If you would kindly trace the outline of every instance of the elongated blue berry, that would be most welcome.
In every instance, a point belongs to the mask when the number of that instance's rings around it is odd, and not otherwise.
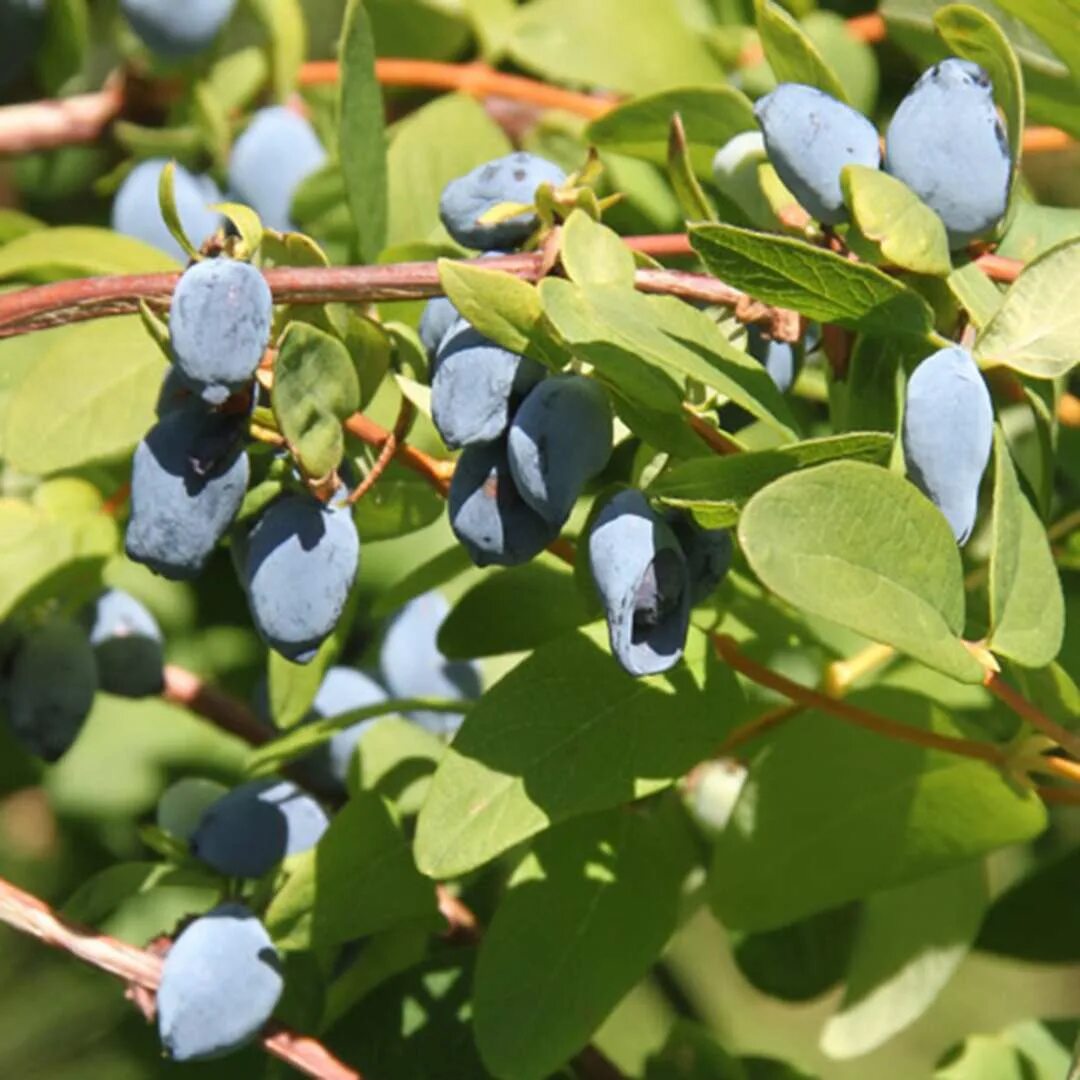
[[[691,604],[691,588],[686,560],[678,539],[666,521],[654,512],[640,491],[626,490],[613,497],[597,515],[588,540],[590,567],[607,619],[612,653],[625,671],[634,676],[653,675],[669,669],[681,658],[688,629]]]
[[[380,667],[387,686],[394,697],[411,698],[476,699],[481,693],[480,673],[476,664],[468,661],[448,660],[437,647],[438,630],[449,613],[449,605],[440,592],[429,592],[408,602],[389,626],[380,651]],[[452,734],[461,724],[464,715],[421,710],[408,713],[408,717],[426,729],[437,734]]]
[[[115,196],[111,213],[111,225],[114,231],[140,240],[164,252],[180,262],[186,262],[188,257],[169,230],[161,213],[158,193],[161,172],[168,163],[166,159],[156,158],[141,162],[125,178]],[[185,233],[196,247],[200,247],[221,225],[220,215],[209,207],[222,201],[221,192],[210,176],[193,176],[183,166],[177,165],[174,174],[174,196],[178,214]]]
[[[198,53],[209,47],[234,10],[237,0],[184,0],[183,4],[172,0],[120,0],[121,10],[135,31],[149,49],[162,56],[177,59]]]
[[[454,472],[448,497],[449,524],[477,566],[497,565],[512,566],[526,562],[538,554],[559,532],[526,503],[514,483],[507,458],[505,441],[467,447],[460,457]]]
[[[908,476],[940,508],[961,545],[969,538],[975,521],[980,483],[991,453],[993,434],[993,409],[989,391],[969,351],[954,345],[937,351],[920,363],[908,381],[903,426],[903,447]]]
[[[447,446],[454,449],[496,440],[504,433],[517,406],[525,396],[545,375],[545,368],[535,361],[498,346],[460,319],[445,333],[437,354],[431,388],[432,420]]]
[[[158,1030],[164,1052],[174,1061],[185,1062],[218,1057],[232,1052],[254,1039],[271,1016],[284,990],[281,960],[264,926],[245,906],[231,903],[221,905],[184,928],[165,957],[156,1001]]]
[[[229,186],[236,197],[256,210],[265,225],[281,232],[293,230],[292,207],[294,195],[303,181],[324,165],[327,154],[310,122],[294,110],[284,106],[270,106],[256,112],[248,126],[234,144],[228,166]]]
[[[249,263],[222,257],[196,263],[181,276],[172,298],[169,321],[170,343],[174,363],[189,385],[199,390],[204,400],[216,406],[250,383],[269,341],[273,311],[272,295],[263,275]]]
[[[500,203],[530,205],[534,202],[536,190],[541,183],[547,182],[557,187],[566,181],[566,174],[553,163],[530,153],[519,151],[481,165],[446,185],[441,197],[439,209],[441,220],[452,237],[464,247],[508,250],[525,240],[537,226],[538,220],[534,213],[523,213],[499,222],[484,223],[480,219]]]
[[[611,407],[604,390],[595,380],[576,375],[562,375],[542,381],[531,390],[515,414],[508,436],[508,460],[517,488],[527,503],[550,523],[560,527],[567,519],[586,482],[603,469],[611,455],[613,435]]]
[[[249,477],[249,460],[242,447],[243,427],[242,418],[204,412],[199,408],[183,408],[166,414],[150,431],[135,451],[131,485],[131,514],[124,538],[127,555],[165,577],[178,580],[196,577],[241,507]]]
[[[328,825],[327,816],[318,802],[291,782],[268,779],[251,781],[240,785],[209,806],[191,838],[191,850],[195,856],[222,874],[239,877],[261,877],[283,858],[309,849],[317,843]]]
[[[10,660],[9,678],[6,690],[6,710],[11,730],[20,743],[32,753],[48,762],[58,761],[73,744],[90,712],[98,686],[97,672],[93,652],[82,626],[65,619],[53,619],[27,633],[17,644]]]
[[[941,217],[947,231],[950,245],[954,250],[990,233],[1006,213],[1011,175],[1011,156],[1004,128],[995,109],[992,83],[985,70],[970,61],[951,58],[926,70],[896,110],[887,132],[885,169],[903,182]]]
[[[296,663],[309,662],[340,619],[359,566],[360,543],[350,508],[325,506],[309,495],[289,495],[280,498],[266,510],[247,538],[243,578],[255,627],[269,646]]]
[[[138,600],[121,590],[111,589],[101,594],[84,615],[84,623],[89,627],[89,642],[93,649],[98,672],[100,688],[108,693],[135,698],[160,694],[164,686],[162,634],[155,618]]]
[[[783,83],[755,103],[754,112],[762,131],[769,159],[783,183],[811,216],[826,224],[838,224],[848,218],[840,184],[840,174],[845,165],[856,164],[877,168],[881,162],[877,130],[864,116],[821,90],[799,83]]]

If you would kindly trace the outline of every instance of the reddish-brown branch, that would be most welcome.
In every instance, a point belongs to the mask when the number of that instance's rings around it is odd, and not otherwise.
[[[92,142],[96,141],[104,130],[121,112],[124,102],[123,88],[119,80],[111,79],[102,90],[61,99],[46,100],[0,107],[0,155],[12,155]]]
[[[156,953],[133,946],[66,919],[41,900],[0,878],[0,921],[19,932],[36,938],[46,945],[64,951],[85,963],[147,991],[155,992],[160,982],[163,959]],[[359,1072],[335,1058],[327,1049],[315,1040],[294,1032],[280,1024],[272,1023],[266,1029],[261,1043],[267,1051],[306,1075],[324,1080],[364,1080]]]
[[[262,746],[273,738],[274,733],[262,724],[251,710],[240,701],[209,685],[192,672],[171,664],[165,666],[163,698],[209,720],[216,726],[253,746]]]
[[[1007,766],[1006,754],[995,745],[940,734],[915,728],[796,683],[760,664],[742,652],[733,638],[724,634],[714,634],[712,638],[717,654],[730,666],[757,684],[771,689],[804,706],[818,709],[845,721],[883,736],[923,747],[977,759],[1000,768]]]
[[[991,693],[1037,730],[1052,740],[1075,757],[1080,757],[1080,737],[1054,721],[1003,679],[997,671],[987,670],[984,677],[984,684]]]
[[[714,756],[720,758],[731,756],[736,749],[776,728],[795,716],[804,709],[799,703],[775,708],[762,714],[732,730],[717,749]]]
[[[425,478],[440,495],[445,496],[448,492],[454,466],[452,461],[438,459],[402,441],[398,443],[392,456],[413,471]],[[392,433],[365,415],[357,413],[345,421],[345,428],[358,439],[368,445],[381,449],[387,445]]]
[[[159,310],[166,309],[180,274],[168,273],[75,278],[0,294],[0,339],[99,317],[137,313],[140,300]],[[276,268],[264,272],[276,300],[282,303],[371,302],[426,298],[442,294],[436,262],[417,262],[375,266]],[[662,269],[638,269],[634,284],[643,292],[670,295],[734,307],[747,302],[746,294],[709,275]],[[482,264],[485,269],[505,271],[530,282],[540,277],[542,255],[518,254],[485,259]],[[763,309],[777,326],[785,326],[793,314],[782,309]],[[650,250],[650,236],[630,238],[637,250]],[[660,236],[662,248],[670,238]]]
[[[385,471],[403,443],[415,411],[411,402],[407,398],[402,397],[399,413],[393,430],[388,434],[379,450],[377,458],[366,475],[349,496],[348,503],[353,506],[369,492]]]

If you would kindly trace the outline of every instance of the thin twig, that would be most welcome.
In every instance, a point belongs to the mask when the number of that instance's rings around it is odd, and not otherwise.
[[[996,671],[986,670],[983,682],[987,689],[996,697],[1032,726],[1066,750],[1075,758],[1080,756],[1080,737],[1050,718],[1008,683]]]
[[[742,652],[733,638],[724,634],[713,634],[712,640],[717,653],[730,666],[758,684],[773,690],[804,706],[818,709],[845,721],[880,735],[929,749],[942,751],[980,760],[999,768],[1007,766],[1007,757],[1001,749],[993,744],[944,735],[915,728],[796,683],[758,663]]]
[[[140,301],[157,310],[167,310],[180,273],[162,273],[75,278],[0,294],[0,339],[95,318],[138,313]],[[316,304],[330,302],[368,303],[382,301],[425,299],[443,294],[436,262],[414,262],[378,266],[275,268],[264,273],[277,303]],[[642,269],[636,272],[635,285],[642,292],[671,295],[733,307],[746,300],[746,294],[709,275],[668,270]],[[500,270],[534,283],[540,277],[541,255],[517,254],[472,261],[488,270]],[[650,250],[652,237],[635,237],[632,244],[638,250]],[[775,308],[774,321],[781,323],[792,314]],[[669,238],[658,237],[661,248]]]
[[[391,456],[427,480],[437,493],[443,496],[447,495],[454,468],[454,462],[435,458],[403,441],[398,441]],[[387,445],[392,433],[360,412],[345,420],[344,426],[350,433],[361,441],[380,450]]]
[[[404,441],[415,412],[414,405],[403,395],[394,429],[386,437],[376,459],[367,474],[350,495],[348,501],[350,505],[354,505],[362,499],[383,474]]]
[[[170,663],[164,670],[164,688],[162,696],[168,702],[179,705],[194,713],[212,721],[214,725],[253,746],[261,746],[271,741],[276,734],[260,722],[252,710],[237,699],[209,685],[194,673]]]
[[[34,937],[49,946],[65,952],[89,965],[148,991],[155,992],[161,982],[162,958],[151,951],[138,948],[64,918],[43,901],[0,878],[0,921],[18,932]],[[272,1023],[263,1031],[262,1044],[266,1051],[308,1076],[328,1080],[363,1080],[360,1073],[337,1059],[317,1041],[294,1032],[282,1024]]]
[[[804,710],[799,703],[775,708],[764,713],[732,730],[717,749],[713,757],[718,758],[731,757],[736,749],[774,729]]]

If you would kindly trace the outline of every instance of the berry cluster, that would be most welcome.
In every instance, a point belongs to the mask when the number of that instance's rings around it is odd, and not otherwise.
[[[895,112],[886,134],[884,167],[938,214],[945,226],[951,247],[956,250],[990,234],[1005,215],[1013,167],[1008,142],[994,103],[992,82],[984,70],[972,62],[951,57],[926,70]],[[754,104],[771,164],[796,199],[817,220],[832,227],[849,219],[841,187],[841,170],[852,163],[878,169],[882,162],[877,130],[863,115],[820,90],[800,84],[784,83]]]
[[[259,395],[254,376],[270,340],[274,302],[262,274],[250,264],[224,256],[195,263],[184,273],[174,293],[168,324],[172,368],[165,381],[157,422],[135,451],[131,487],[131,513],[124,542],[128,556],[166,577],[181,580],[196,576],[235,520],[248,490],[251,468],[245,443],[248,415]],[[338,498],[325,503],[306,491],[286,492],[262,511],[252,527],[238,526],[232,534],[232,556],[257,629],[269,646],[295,662],[308,663],[338,622],[358,570],[360,543],[350,509]]]
[[[992,82],[985,70],[969,61],[950,57],[925,71],[898,107],[886,133],[883,163],[876,129],[861,114],[816,88],[787,82],[755,103],[755,109],[771,164],[800,204],[823,224],[834,226],[849,220],[841,187],[841,171],[850,163],[876,168],[882,165],[940,216],[953,250],[990,236],[1006,214],[1013,169],[1008,142],[994,103]],[[980,482],[990,457],[994,413],[989,393],[969,350],[953,345],[924,358],[908,381],[902,437],[907,474],[944,514],[959,544],[966,542],[974,526]]]

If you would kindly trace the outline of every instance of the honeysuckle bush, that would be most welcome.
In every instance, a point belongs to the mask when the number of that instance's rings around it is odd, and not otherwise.
[[[256,912],[280,955],[286,989],[276,1014],[373,1080],[422,1076],[530,1080],[569,1075],[668,1078],[1065,1076],[1080,1015],[1076,896],[1080,881],[1077,593],[1080,482],[1072,370],[1080,355],[1080,205],[1075,146],[1023,155],[1026,125],[1080,135],[1080,57],[1051,0],[973,5],[885,2],[886,45],[871,47],[825,7],[648,0],[241,2],[210,48],[187,60],[153,58],[109,4],[51,3],[28,62],[5,91],[12,100],[91,91],[116,66],[128,72],[123,114],[94,144],[26,154],[12,161],[12,209],[0,210],[0,614],[6,638],[78,613],[106,586],[132,594],[157,617],[166,659],[232,698],[123,697],[100,691],[73,746],[47,766],[0,724],[0,875],[111,936],[142,947],[230,900]],[[229,400],[252,467],[237,524],[193,581],[161,578],[123,554],[133,453],[154,422],[170,360],[168,281],[125,298],[124,315],[93,309],[90,278],[179,272],[174,256],[104,225],[116,190],[140,160],[172,158],[144,211],[161,215],[184,259],[235,258],[279,275],[269,349],[251,387]],[[615,410],[615,449],[548,550],[515,567],[475,566],[449,526],[444,498],[454,460],[431,423],[431,364],[417,332],[424,296],[439,293],[497,346],[600,384]],[[753,102],[783,81],[813,85],[870,117],[880,131],[921,70],[952,55],[988,72],[1012,164],[1008,213],[977,245],[951,250],[942,219],[895,177],[863,165],[842,172],[843,223],[823,228],[797,206],[758,142]],[[154,1034],[113,985],[6,933],[0,959],[0,1074],[261,1076],[282,1069],[254,1045],[212,1064],[162,1064]],[[662,673],[634,679],[612,654],[588,539],[607,500],[627,487],[642,491],[653,511],[733,536],[733,567],[692,612],[680,658]],[[356,524],[361,564],[338,624],[307,663],[292,663],[258,638],[237,573],[244,531],[283,495],[332,502]],[[902,435],[907,381],[923,359],[956,343],[969,352],[993,398],[992,450],[967,542],[908,474]],[[318,842],[254,880],[229,879],[200,861],[168,785],[196,777],[199,807],[228,786],[281,773],[318,795],[331,821]],[[538,188],[533,206],[495,206],[490,222],[534,211],[532,279],[471,259],[439,222],[443,186],[517,147],[551,159],[568,180]],[[231,147],[253,111],[278,101],[306,112],[327,155],[291,195],[292,231],[271,229],[229,184]],[[591,116],[378,84],[374,60],[386,56],[484,62],[556,86],[603,91]],[[437,648],[484,687],[470,704],[450,691],[399,691],[387,658],[393,616],[435,589],[447,603]],[[327,671],[344,665],[374,674],[399,701],[307,722]],[[221,186],[221,228],[208,239],[186,233],[181,168]],[[312,779],[310,751],[369,719],[335,789]],[[795,385],[782,389],[748,350],[748,328],[794,346]],[[392,264],[386,301],[333,282],[331,267]],[[29,328],[10,294],[47,283],[59,288]],[[268,725],[247,745],[224,714],[254,702]],[[475,928],[446,936],[446,897],[475,916]],[[962,423],[942,433],[941,468],[965,450]],[[336,82],[303,78],[303,61],[336,58]]]

